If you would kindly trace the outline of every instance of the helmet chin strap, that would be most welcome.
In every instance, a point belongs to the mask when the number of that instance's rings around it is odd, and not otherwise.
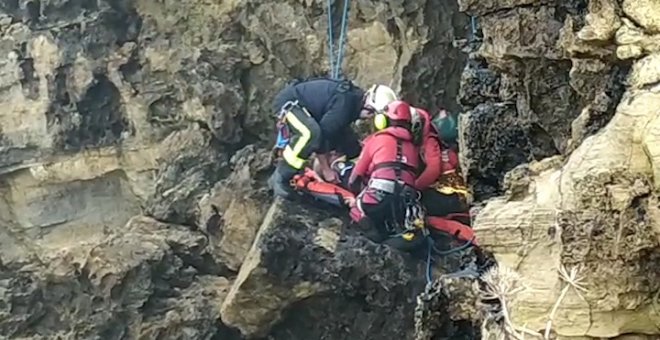
[[[391,118],[390,122],[390,126],[396,127],[400,127],[405,128],[409,130],[411,129],[411,125],[410,122],[403,120],[392,120]]]

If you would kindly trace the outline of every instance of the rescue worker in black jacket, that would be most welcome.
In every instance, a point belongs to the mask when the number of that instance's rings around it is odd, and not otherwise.
[[[279,124],[288,130],[289,138],[283,149],[282,156],[268,182],[275,195],[288,198],[292,192],[290,181],[294,175],[303,169],[305,161],[315,152],[321,168],[321,176],[332,183],[338,180],[335,173],[331,170],[328,157],[329,151],[337,151],[346,155],[348,159],[358,157],[361,150],[357,134],[351,129],[350,124],[359,119],[373,117],[375,111],[369,107],[364,107],[365,91],[347,80],[334,80],[326,78],[317,78],[304,81],[295,82],[287,86],[275,97],[273,106],[278,115]]]

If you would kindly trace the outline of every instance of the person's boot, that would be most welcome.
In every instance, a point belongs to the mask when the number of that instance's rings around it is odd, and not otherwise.
[[[291,199],[295,193],[293,189],[290,184],[290,182],[293,177],[298,171],[292,167],[287,164],[284,160],[280,160],[277,165],[275,170],[268,180],[268,185],[269,189],[273,190],[274,195],[282,197],[286,199]]]

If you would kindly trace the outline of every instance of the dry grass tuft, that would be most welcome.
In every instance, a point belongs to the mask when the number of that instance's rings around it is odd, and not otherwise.
[[[572,287],[581,299],[586,302],[586,301],[580,292],[587,292],[587,290],[584,286],[584,278],[582,275],[582,267],[579,265],[573,268],[569,271],[566,270],[565,266],[561,265],[558,271],[561,279],[566,283],[555,303],[552,309],[547,322],[544,334],[544,339],[549,339],[550,333],[555,316],[560,305],[563,300],[570,289]]]
[[[479,288],[481,300],[496,300],[501,304],[497,310],[489,310],[483,322],[482,327],[484,339],[514,339],[521,340],[528,336],[546,340],[550,339],[550,334],[555,316],[561,304],[571,287],[575,290],[579,297],[584,300],[580,292],[588,292],[584,286],[584,279],[581,265],[568,270],[563,265],[558,270],[560,278],[566,283],[554,304],[548,318],[544,334],[522,327],[514,325],[510,317],[508,303],[515,295],[523,291],[531,289],[523,281],[519,274],[506,266],[498,265],[488,270],[481,278],[483,284]],[[498,325],[486,330],[488,323]]]

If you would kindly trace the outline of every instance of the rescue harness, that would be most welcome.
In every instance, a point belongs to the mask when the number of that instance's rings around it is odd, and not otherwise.
[[[405,171],[417,176],[417,168],[405,162],[403,155],[403,142],[404,140],[386,131],[382,131],[378,133],[388,134],[396,139],[396,157],[395,161],[384,162],[374,166],[374,171],[381,169],[392,169],[395,174],[395,180],[373,178],[368,181],[367,186],[375,190],[390,194],[394,197],[391,203],[392,215],[393,221],[386,221],[386,231],[391,234],[399,235],[408,241],[414,238],[416,232],[421,232],[424,236],[428,236],[428,231],[425,227],[425,211],[420,201],[421,197],[421,193],[414,188],[404,183],[402,179],[402,173]],[[403,204],[404,216],[399,216],[399,209]]]

